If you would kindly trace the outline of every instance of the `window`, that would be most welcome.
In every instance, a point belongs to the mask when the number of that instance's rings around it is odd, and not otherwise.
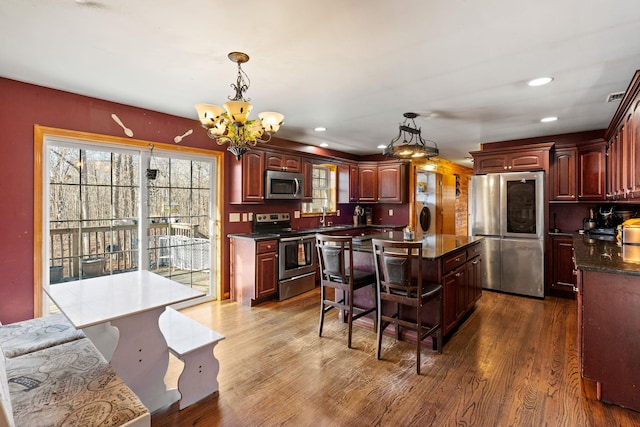
[[[321,164],[317,165],[313,165],[312,176],[312,201],[309,203],[303,203],[302,206],[303,213],[311,214],[322,213],[323,209],[328,213],[332,213],[336,211],[336,179],[337,169],[336,165],[326,164]]]
[[[62,282],[141,269],[147,269],[188,286],[202,290],[207,295],[204,299],[215,299],[220,277],[217,261],[220,241],[216,228],[219,195],[216,191],[220,157],[198,149],[173,151],[171,146],[156,153],[145,144],[110,142],[107,137],[96,135],[96,141],[80,138],[51,136],[47,134],[40,139],[42,154],[42,187],[36,186],[34,194],[42,200],[42,247],[41,252],[42,278],[36,283],[37,288]],[[155,177],[151,178],[149,171],[156,169]],[[66,135],[74,132],[62,131]]]

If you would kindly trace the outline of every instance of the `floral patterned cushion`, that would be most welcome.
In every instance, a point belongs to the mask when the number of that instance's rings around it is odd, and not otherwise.
[[[16,426],[106,426],[136,425],[150,426],[150,416],[147,409],[133,392],[129,389],[88,339],[84,338],[6,360],[7,377]]]
[[[63,314],[55,314],[47,316],[4,325],[0,325],[0,345],[6,357],[11,358],[74,340],[86,337],[82,331],[76,330]]]
[[[7,377],[6,375],[5,358],[3,353],[0,348],[0,426],[3,427],[8,426],[13,427],[14,425],[12,411],[12,407],[10,398]]]

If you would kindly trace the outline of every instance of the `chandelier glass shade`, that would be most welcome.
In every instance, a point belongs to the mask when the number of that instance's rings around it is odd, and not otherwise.
[[[404,159],[421,158],[431,158],[439,155],[439,150],[436,143],[433,141],[423,139],[420,128],[418,128],[415,122],[415,118],[419,116],[417,113],[408,112],[403,114],[405,118],[403,122],[399,124],[399,133],[388,145],[383,152],[384,156]]]
[[[266,143],[271,139],[271,135],[277,132],[283,123],[284,116],[276,112],[263,112],[259,114],[257,120],[250,120],[249,116],[253,107],[244,94],[250,85],[249,79],[242,69],[241,64],[249,61],[249,56],[241,52],[231,52],[228,56],[230,60],[238,64],[238,74],[236,84],[230,85],[236,92],[233,98],[229,97],[229,101],[225,102],[222,107],[210,104],[195,104],[201,126],[207,130],[207,135],[220,145],[229,144],[228,150],[234,154],[238,159],[259,142]]]

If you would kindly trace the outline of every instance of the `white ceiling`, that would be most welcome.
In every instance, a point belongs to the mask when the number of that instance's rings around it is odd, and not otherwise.
[[[396,136],[403,112],[418,112],[426,116],[416,119],[425,138],[437,141],[443,158],[463,164],[470,151],[487,142],[606,128],[619,103],[605,103],[608,93],[625,90],[640,62],[640,0],[394,0],[246,0],[241,2],[206,0],[0,0],[0,76],[198,120],[194,103],[222,104],[233,92],[229,85],[236,80],[236,65],[226,58],[230,51],[245,51],[252,59],[242,67],[252,81],[247,94],[254,106],[253,118],[261,111],[280,111],[286,118],[278,137],[316,145],[326,141],[335,150],[369,155]],[[538,76],[554,76],[554,83],[533,89],[525,83]],[[557,123],[539,123],[544,116],[559,116]],[[320,134],[312,129],[323,125],[329,130]]]

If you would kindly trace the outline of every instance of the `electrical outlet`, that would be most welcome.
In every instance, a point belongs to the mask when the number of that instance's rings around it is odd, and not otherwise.
[[[296,210],[295,212],[294,210],[294,218],[300,218],[300,211]]]
[[[231,223],[236,222],[240,222],[240,213],[229,213],[229,222]]]
[[[253,221],[253,214],[254,213],[250,212],[248,214],[248,219],[249,221]]]
[[[337,210],[336,213],[337,216],[340,216],[340,210]]]
[[[248,216],[247,213],[242,213],[242,222],[247,222],[247,220]]]
[[[393,209],[389,209],[388,214],[390,215],[388,216],[393,216],[394,214]]]

